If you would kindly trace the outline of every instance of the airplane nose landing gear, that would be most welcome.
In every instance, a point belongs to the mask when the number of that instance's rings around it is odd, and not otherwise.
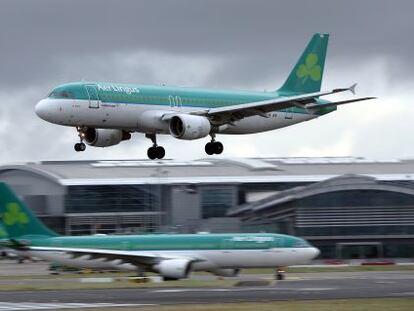
[[[78,135],[80,139],[80,143],[76,143],[74,146],[74,150],[77,152],[80,152],[85,151],[86,147],[85,143],[83,143],[84,138],[85,134],[81,127],[77,127]]]
[[[148,147],[147,154],[148,158],[152,160],[156,159],[160,159],[164,158],[165,154],[165,150],[162,146],[158,146],[156,142],[156,135],[154,134],[146,134],[146,138],[148,138],[152,140],[153,146],[149,148]]]

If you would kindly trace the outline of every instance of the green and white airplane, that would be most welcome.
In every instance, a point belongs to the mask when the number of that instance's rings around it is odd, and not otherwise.
[[[144,235],[60,236],[43,225],[5,183],[0,183],[0,209],[1,223],[5,231],[3,236],[0,240],[0,245],[16,250],[20,255],[35,257],[69,266],[87,268],[107,268],[111,269],[155,272],[168,279],[177,279],[186,278],[191,271],[207,271],[217,275],[226,276],[236,276],[239,269],[259,267],[281,267],[306,263],[317,256],[320,251],[303,239],[297,237],[279,234],[174,234]]]
[[[312,38],[282,87],[272,92],[255,92],[158,86],[96,82],[76,82],[62,85],[55,88],[46,99],[41,100],[35,107],[36,114],[46,121],[60,125],[76,127],[80,138],[80,143],[75,144],[75,151],[84,151],[86,147],[84,141],[91,146],[100,147],[112,146],[129,139],[134,132],[143,133],[152,140],[153,146],[149,148],[147,154],[150,159],[162,159],[165,155],[164,148],[157,145],[156,134],[168,134],[180,140],[195,140],[211,135],[211,141],[205,145],[205,152],[210,155],[223,153],[223,145],[215,140],[216,134],[244,134],[264,132],[288,126],[313,119],[336,110],[338,105],[370,99],[374,97],[365,97],[333,102],[321,99],[321,96],[347,91],[354,93],[355,85],[320,92],[329,34],[315,34]]]

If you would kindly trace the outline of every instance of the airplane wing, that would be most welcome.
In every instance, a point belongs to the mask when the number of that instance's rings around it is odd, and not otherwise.
[[[294,106],[309,110],[312,113],[321,108],[340,105],[358,101],[366,100],[376,98],[374,97],[366,97],[337,102],[332,102],[325,104],[317,104],[315,101],[318,97],[347,91],[351,91],[355,95],[355,88],[356,84],[355,84],[347,88],[340,88],[327,91],[310,93],[293,96],[281,97],[268,100],[216,108],[193,112],[192,114],[205,116],[216,123],[224,123],[239,120],[249,116],[260,115],[266,118],[266,113],[283,109],[289,108]]]
[[[164,260],[181,258],[179,259],[186,259],[190,262],[202,261],[204,259],[187,257],[169,256],[164,256],[157,254],[146,253],[144,254],[138,252],[140,251],[125,251],[121,250],[101,249],[74,248],[54,247],[34,247],[26,247],[25,250],[32,251],[43,251],[58,252],[72,255],[74,258],[87,256],[87,259],[102,259],[108,261],[117,260],[121,260],[125,263],[129,263],[135,265],[147,266],[151,266],[155,265]]]

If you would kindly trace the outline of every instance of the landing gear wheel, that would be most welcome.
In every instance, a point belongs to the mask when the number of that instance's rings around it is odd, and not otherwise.
[[[284,274],[280,273],[279,272],[276,276],[276,280],[284,280],[285,278]]]
[[[213,155],[215,153],[214,150],[214,143],[212,142],[210,142],[206,144],[205,147],[205,152],[209,155]]]
[[[80,152],[85,151],[86,149],[86,145],[83,143],[76,143],[74,147],[75,151]]]
[[[285,270],[282,268],[278,268],[276,269],[275,278],[277,280],[284,280],[285,278]]]
[[[220,142],[214,142],[214,150],[215,154],[221,154],[223,152],[224,148],[222,143]]]
[[[149,149],[148,147],[147,154],[148,158],[152,160],[156,159],[157,158],[156,153],[156,147],[150,147]]]
[[[145,137],[151,139],[153,146],[149,148],[148,147],[147,154],[148,158],[152,160],[156,159],[160,159],[164,158],[165,154],[165,149],[161,146],[159,146],[157,145],[156,136],[155,134],[146,134]]]
[[[210,142],[205,145],[205,152],[209,155],[217,154],[221,154],[223,152],[224,148],[222,143],[220,142]]]
[[[155,147],[156,152],[156,156],[159,160],[160,159],[164,158],[165,154],[165,149],[161,146],[156,146],[158,147]]]
[[[155,146],[148,148],[147,154],[149,159],[153,160],[156,159],[160,159],[164,158],[165,154],[165,150],[163,147],[159,146]]]
[[[85,151],[86,147],[87,146],[83,143],[76,143],[74,146],[74,150],[78,152]]]

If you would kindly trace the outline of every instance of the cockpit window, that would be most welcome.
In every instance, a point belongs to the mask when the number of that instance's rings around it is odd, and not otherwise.
[[[294,245],[294,247],[299,248],[306,248],[311,246],[307,241],[303,240],[297,240]]]
[[[58,91],[59,90],[55,90],[51,92],[48,97],[59,98],[67,98],[69,99],[74,98],[74,94],[72,92],[64,90]]]

